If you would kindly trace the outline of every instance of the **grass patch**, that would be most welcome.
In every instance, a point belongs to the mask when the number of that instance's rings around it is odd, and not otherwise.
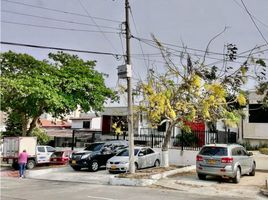
[[[261,148],[259,149],[260,153],[267,155],[268,155],[268,148]]]

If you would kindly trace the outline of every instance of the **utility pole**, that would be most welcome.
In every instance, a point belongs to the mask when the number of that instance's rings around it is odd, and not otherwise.
[[[134,144],[133,125],[133,119],[132,100],[132,83],[131,76],[127,78],[127,83],[128,103],[128,130],[129,150],[129,172],[133,174],[134,172],[135,174],[134,157]],[[131,38],[129,22],[129,8],[130,8],[128,0],[125,0],[125,13],[126,21],[125,25],[126,29],[126,65],[130,65],[131,67],[130,50],[130,38]]]

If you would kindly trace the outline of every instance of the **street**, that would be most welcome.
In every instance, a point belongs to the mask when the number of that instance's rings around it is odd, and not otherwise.
[[[225,195],[222,196],[218,194],[213,195],[197,194],[189,192],[175,190],[165,189],[154,187],[155,188],[145,187],[127,187],[121,186],[101,185],[91,184],[77,183],[62,181],[35,180],[33,179],[22,179],[6,177],[2,177],[1,184],[1,199],[4,200],[63,200],[86,200],[84,199],[92,200],[96,199],[103,200],[123,200],[127,199],[132,200],[137,199],[148,200],[152,199],[157,200],[163,199],[176,200],[183,200],[187,199],[191,200],[200,199],[204,199],[208,200],[216,199],[220,200],[227,199]],[[244,199],[257,199],[255,198],[249,197]],[[233,199],[242,199],[240,198],[230,198]]]

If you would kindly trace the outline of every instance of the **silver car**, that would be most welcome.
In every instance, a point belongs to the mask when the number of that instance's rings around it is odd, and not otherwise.
[[[204,145],[196,157],[196,171],[199,179],[205,179],[206,175],[219,176],[226,178],[232,178],[233,182],[239,183],[241,175],[248,174],[254,177],[255,173],[256,163],[252,156],[252,152],[247,152],[243,146],[236,144],[212,144],[208,145]]]
[[[155,152],[152,148],[148,147],[135,147],[134,150],[134,156],[135,168],[138,169],[144,168],[151,167],[155,166],[156,167],[160,166],[160,154],[159,152]],[[117,172],[127,172],[129,169],[129,151],[128,149],[124,149],[115,156],[111,158],[107,161],[106,168],[110,173]]]

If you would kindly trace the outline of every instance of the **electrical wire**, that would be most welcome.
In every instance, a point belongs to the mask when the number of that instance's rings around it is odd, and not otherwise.
[[[149,69],[149,63],[146,62],[146,58],[145,57],[143,48],[140,41],[139,40],[139,45],[143,56],[145,65],[147,68],[148,71]],[[134,18],[133,13],[131,7],[129,7],[130,12],[131,16],[134,26],[136,33],[138,36],[139,37],[138,29],[137,28]]]
[[[94,54],[103,55],[113,56],[118,59],[118,58],[123,56],[125,55],[118,54],[107,52],[90,51],[86,50],[82,50],[66,48],[56,47],[47,46],[37,45],[30,44],[18,43],[12,42],[0,41],[1,44],[15,46],[20,46],[32,48],[47,49],[57,50],[62,51],[66,51],[82,53]]]
[[[40,25],[24,23],[19,22],[15,22],[3,20],[0,21],[3,23],[19,25],[34,27],[42,28],[53,29],[69,31],[82,32],[101,33],[99,32],[101,31],[96,30],[80,29],[65,28],[59,27],[50,26]],[[105,31],[105,33],[113,33],[117,34],[118,32]]]
[[[253,18],[259,22],[260,23],[267,28],[268,28],[268,25],[263,22],[263,21],[259,19],[254,15],[251,14]],[[233,0],[240,8],[244,10],[244,7],[237,2],[237,0]]]
[[[29,7],[37,8],[45,10],[48,10],[60,13],[68,14],[82,17],[86,17],[88,18],[90,17],[86,15],[73,12],[66,11],[62,10],[54,9],[55,8],[50,8],[39,6],[34,5],[20,2],[16,1],[8,0],[3,0],[1,1],[6,2],[14,4],[21,5]],[[116,20],[109,19],[98,17],[92,16],[89,18],[93,18],[99,20],[107,21],[117,23],[121,23],[120,21]]]
[[[243,0],[241,0],[241,4],[242,3],[245,10],[249,16],[254,25],[263,39],[266,43],[268,46],[268,42],[261,31],[253,18],[253,17],[246,6]]]
[[[93,17],[92,18],[90,14],[84,5],[83,4],[81,0],[78,0],[78,1],[80,5],[83,9],[87,15],[88,16],[90,17],[93,23],[97,26],[99,30],[102,34],[103,36],[107,41],[115,52],[118,52],[111,41],[105,34],[105,33],[96,22]]]
[[[48,17],[41,16],[29,14],[18,12],[13,11],[9,10],[2,10],[2,12],[10,13],[12,14],[31,17],[42,19],[53,21],[62,22],[73,24],[84,25],[86,26],[97,27],[97,26],[92,24],[79,22],[66,20],[61,19],[57,19]],[[112,27],[106,26],[99,26],[100,27],[108,29],[120,30],[120,29]]]

